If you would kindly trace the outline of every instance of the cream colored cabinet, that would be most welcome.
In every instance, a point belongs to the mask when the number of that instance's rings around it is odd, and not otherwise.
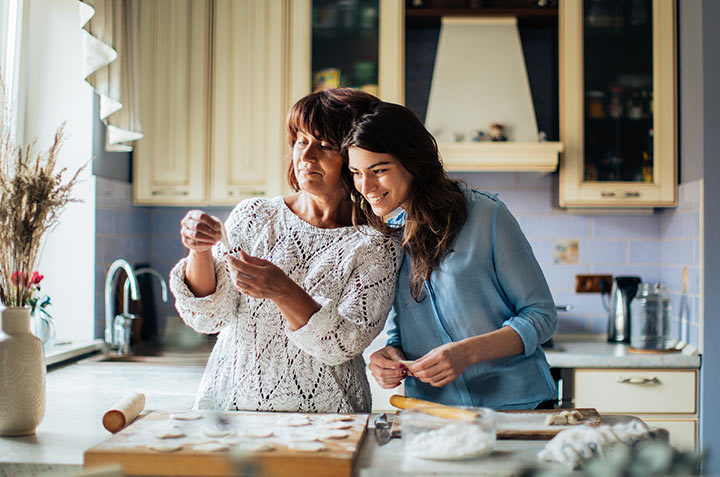
[[[133,158],[134,202],[141,204],[193,205],[206,203],[209,154],[209,105],[210,89],[209,78],[211,33],[211,3],[207,1],[185,0],[151,0],[139,2],[139,75],[138,80],[140,117],[144,138],[136,142]]]
[[[281,195],[284,181],[283,165],[287,147],[284,130],[284,118],[289,106],[287,98],[288,68],[287,42],[290,5],[288,0],[151,0],[140,2],[141,120],[145,137],[138,142],[134,154],[134,201],[139,204],[172,205],[234,205],[244,197]]]
[[[404,103],[404,59],[403,52],[404,30],[404,2],[397,0],[365,0],[361,2],[347,2],[302,0],[293,0],[291,18],[291,74],[290,97],[291,103],[311,92],[313,88],[313,78],[319,69],[340,71],[340,86],[359,86],[364,82],[359,79],[361,67],[372,83],[377,78],[377,91],[368,89],[383,100],[400,104]],[[377,49],[370,56],[377,59],[370,60],[361,52],[370,45],[377,45]],[[343,79],[353,77],[352,82],[346,85]],[[351,7],[354,3],[360,8],[355,12]]]
[[[685,369],[674,370],[666,369],[577,369],[574,375],[574,406],[580,408],[595,408],[602,414],[617,414],[634,415],[641,418],[648,424],[669,430],[671,444],[681,449],[694,449],[697,445],[698,406],[697,371]]]
[[[669,207],[677,204],[676,16],[676,2],[661,0],[641,0],[634,2],[605,0],[598,2],[566,1],[559,5],[559,31],[560,131],[565,150],[561,158],[559,177],[559,204],[565,207]]]

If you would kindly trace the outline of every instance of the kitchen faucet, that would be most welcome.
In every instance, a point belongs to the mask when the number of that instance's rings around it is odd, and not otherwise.
[[[112,306],[115,301],[115,295],[113,287],[113,281],[118,270],[123,269],[127,275],[126,284],[129,283],[130,296],[134,300],[139,300],[139,288],[135,274],[129,263],[123,259],[117,259],[109,266],[106,276],[104,292],[105,302],[105,341],[109,346],[111,350],[115,349],[118,344],[113,336],[114,322],[112,310]],[[124,308],[123,313],[117,316],[128,315],[127,310],[127,302],[124,298]]]
[[[113,331],[115,335],[114,339],[119,354],[129,354],[130,350],[130,331],[132,320],[136,318],[135,315],[128,313],[129,305],[129,296],[128,292],[131,286],[131,282],[127,279],[123,286],[123,313],[116,315],[113,321]],[[163,302],[168,302],[168,289],[167,284],[162,275],[154,269],[147,267],[143,267],[134,271],[135,277],[144,274],[149,274],[156,277],[160,281],[161,287],[161,294]]]

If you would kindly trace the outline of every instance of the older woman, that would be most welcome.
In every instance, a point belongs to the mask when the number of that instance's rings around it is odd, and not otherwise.
[[[362,352],[382,329],[392,302],[394,283],[402,255],[398,243],[366,226],[353,227],[349,185],[343,177],[339,147],[354,118],[378,99],[355,90],[339,89],[310,94],[296,103],[288,113],[287,126],[292,155],[287,178],[297,193],[284,197],[245,200],[237,205],[225,223],[230,250],[221,244],[221,223],[203,211],[191,211],[182,219],[181,240],[190,253],[171,271],[171,288],[176,297],[176,306],[184,321],[200,333],[220,333],[200,385],[195,407],[203,409],[321,412],[368,412],[372,405]]]

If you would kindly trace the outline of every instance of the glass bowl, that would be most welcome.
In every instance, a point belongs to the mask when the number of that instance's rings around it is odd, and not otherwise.
[[[467,407],[450,408],[441,406],[425,406],[402,410],[399,415],[404,449],[406,455],[424,459],[437,460],[454,460],[471,459],[491,453],[495,449],[496,439],[496,412],[489,408]]]

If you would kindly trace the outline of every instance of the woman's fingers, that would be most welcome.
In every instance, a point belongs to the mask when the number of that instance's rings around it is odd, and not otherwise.
[[[198,210],[190,210],[181,221],[181,240],[186,247],[193,250],[206,250],[210,248],[220,239],[221,233],[221,225],[218,221],[202,211]]]

